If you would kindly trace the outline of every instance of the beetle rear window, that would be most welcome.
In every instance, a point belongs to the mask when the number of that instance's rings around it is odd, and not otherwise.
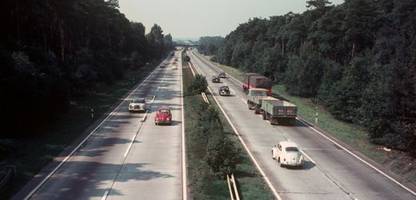
[[[286,147],[285,151],[286,149],[286,152],[298,152],[299,151],[297,147]]]
[[[166,109],[161,109],[163,110],[159,110],[159,112],[164,113],[169,113],[170,111]]]

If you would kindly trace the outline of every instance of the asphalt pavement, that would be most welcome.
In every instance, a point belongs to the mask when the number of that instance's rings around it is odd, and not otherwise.
[[[167,58],[164,62],[169,65],[157,67],[146,80],[145,80],[127,96],[91,134],[89,138],[66,160],[62,158],[56,158],[56,163],[65,160],[57,170],[47,178],[42,177],[43,183],[30,184],[32,188],[18,194],[15,199],[81,199],[158,199],[162,200],[171,199],[182,199],[183,192],[182,163],[182,94],[181,84],[182,76],[180,58],[180,51],[175,51],[176,56],[179,60],[177,64],[177,69],[172,68],[173,58]],[[167,105],[172,109],[173,125],[155,126],[154,121],[155,110],[162,105]],[[127,108],[132,98],[145,97],[150,106],[148,113],[130,113]]]
[[[245,142],[257,161],[274,188],[282,199],[329,200],[353,199],[366,200],[384,199],[389,200],[403,200],[416,199],[414,195],[355,157],[346,151],[315,132],[311,127],[298,121],[294,126],[282,125],[272,125],[262,119],[260,115],[255,115],[253,110],[249,110],[246,101],[246,96],[242,91],[242,86],[238,81],[231,78],[221,79],[222,83],[212,83],[209,78],[221,71],[218,67],[193,50],[189,55],[197,71],[208,78],[209,86],[213,91],[220,105]],[[289,140],[297,143],[303,151],[306,158],[305,166],[300,169],[281,168],[271,156],[271,147],[282,140]],[[228,85],[234,94],[230,97],[219,97],[218,88],[223,85]]]

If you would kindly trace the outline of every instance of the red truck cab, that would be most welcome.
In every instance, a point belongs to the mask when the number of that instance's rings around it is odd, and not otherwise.
[[[243,84],[243,89],[246,93],[252,88],[258,88],[267,89],[268,91],[267,93],[269,97],[270,96],[272,95],[272,81],[268,78],[259,74],[255,73],[246,73],[245,76]]]
[[[170,108],[167,106],[162,106],[157,109],[156,115],[154,119],[155,125],[166,124],[172,124],[172,116]]]

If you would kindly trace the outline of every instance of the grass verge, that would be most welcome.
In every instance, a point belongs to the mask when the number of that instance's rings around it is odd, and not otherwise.
[[[67,111],[45,128],[43,133],[31,138],[7,139],[0,139],[0,143],[7,148],[3,161],[16,166],[16,173],[13,179],[2,193],[2,197],[7,199],[11,197],[16,193],[44,167],[48,164],[57,156],[78,139],[93,125],[99,122],[109,110],[136,85],[142,80],[153,70],[156,63],[152,63],[139,70],[131,71],[127,72],[124,79],[118,81],[111,85],[101,85],[96,87],[95,91],[91,92],[88,96],[76,99],[72,99],[70,107]],[[91,117],[91,108],[94,108],[94,118]]]
[[[211,172],[209,170],[209,166],[202,164],[201,165],[202,159],[195,144],[198,144],[198,138],[195,139],[196,131],[201,130],[196,126],[199,119],[199,114],[196,106],[204,103],[201,95],[197,95],[191,96],[187,95],[184,97],[185,109],[185,126],[186,138],[188,178],[189,182],[191,198],[198,199],[229,199],[229,193],[227,184],[225,179],[222,179],[215,176],[211,176]],[[237,137],[234,134],[232,129],[220,111],[219,116],[224,132],[224,136],[230,139],[238,150],[240,160],[237,166],[234,174],[238,183],[238,187],[241,199],[273,199],[273,195],[269,189],[246,153]],[[192,75],[190,68],[184,68],[183,74],[184,86],[185,90],[191,83]],[[219,110],[219,109],[215,103],[212,96],[208,94],[208,99],[218,112]]]
[[[369,140],[367,131],[362,127],[353,124],[340,121],[336,119],[323,107],[312,102],[311,99],[293,96],[287,93],[285,87],[282,85],[273,85],[273,92],[290,101],[297,105],[298,109],[298,115],[310,123],[318,127],[335,138],[347,144],[351,147],[369,158],[400,177],[402,182],[406,182],[416,186],[416,161],[405,153],[403,152],[393,150],[389,152],[384,150],[383,147],[373,144]],[[216,63],[216,65],[230,75],[243,82],[244,72],[232,67]],[[315,123],[315,115],[318,111],[318,124]]]
[[[273,196],[270,190],[264,181],[261,175],[258,171],[249,157],[239,139],[235,136],[232,128],[219,108],[216,104],[211,94],[207,94],[210,103],[214,105],[214,106],[220,114],[219,115],[221,121],[223,125],[224,130],[228,137],[233,141],[235,145],[239,150],[241,158],[241,162],[237,165],[237,169],[234,175],[237,179],[239,192],[242,199],[273,199]]]

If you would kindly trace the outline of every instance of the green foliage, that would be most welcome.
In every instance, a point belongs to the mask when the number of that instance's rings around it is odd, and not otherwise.
[[[239,26],[227,36],[216,52],[215,59],[222,64],[234,66],[245,72],[256,72],[267,76],[276,82],[284,83],[288,92],[295,95],[312,98],[325,105],[332,114],[338,119],[362,125],[368,128],[371,140],[375,143],[411,152],[414,156],[416,152],[412,146],[416,144],[416,113],[415,93],[416,77],[416,2],[412,0],[375,1],[367,0],[347,0],[342,4],[335,6],[331,6],[328,0],[311,0],[306,2],[309,9],[303,13],[299,14],[289,13],[282,16],[274,16],[267,19],[260,19],[254,18]]]
[[[32,136],[37,129],[49,125],[57,118],[66,111],[71,100],[91,94],[99,84],[111,84],[115,81],[123,78],[127,70],[139,70],[147,63],[159,59],[173,47],[171,35],[164,36],[160,26],[155,25],[146,38],[143,24],[129,21],[118,9],[118,0],[103,1],[93,0],[51,1],[19,0],[7,0],[2,2],[1,13],[5,28],[0,32],[0,51],[1,57],[0,90],[9,97],[0,99],[0,104],[9,106],[1,110],[3,114],[10,117],[1,124],[4,129],[3,137],[18,137],[25,133]],[[21,116],[33,120],[27,120],[26,126],[21,126]]]
[[[199,74],[198,74],[193,78],[191,83],[187,89],[188,94],[190,95],[194,95],[201,94],[201,93],[206,91],[207,89],[208,84],[206,78],[203,76]]]
[[[188,160],[190,181],[192,196],[196,199],[213,199],[216,195],[211,191],[214,187],[213,184],[221,183],[221,187],[225,189],[224,174],[235,172],[236,166],[240,160],[240,151],[229,138],[229,135],[226,134],[218,112],[212,105],[207,104],[201,99],[200,94],[191,96],[191,95],[185,97],[185,105],[187,120],[186,130],[187,136]],[[184,81],[185,86],[189,85],[188,81]]]
[[[318,54],[306,50],[302,50],[301,56],[293,55],[289,57],[289,61],[287,65],[288,69],[286,70],[285,77],[285,82],[288,88],[288,92],[297,96],[312,97],[316,95],[321,84],[321,79],[323,71],[324,64]]]
[[[220,177],[224,177],[228,174],[230,174],[234,172],[238,163],[239,159],[239,154],[236,148],[228,137],[224,137],[224,135],[214,135],[209,141],[207,148],[207,153],[204,159],[205,159],[207,163],[215,174]]]
[[[224,40],[224,38],[219,36],[215,36],[213,37],[201,37],[199,40],[199,44],[198,48],[199,52],[203,53],[204,54],[212,55],[217,53],[219,47],[220,47]]]

